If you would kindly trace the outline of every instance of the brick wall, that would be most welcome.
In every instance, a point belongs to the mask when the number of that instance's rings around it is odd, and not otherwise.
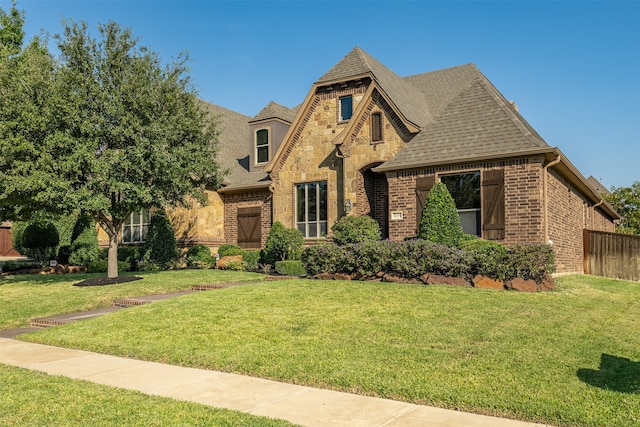
[[[238,224],[237,213],[239,208],[261,206],[261,246],[265,247],[267,238],[272,222],[272,193],[268,190],[260,191],[230,194],[223,194],[224,205],[224,238],[227,243],[237,243],[238,239]]]

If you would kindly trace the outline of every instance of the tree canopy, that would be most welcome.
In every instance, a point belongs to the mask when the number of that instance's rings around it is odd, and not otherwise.
[[[86,24],[63,20],[64,32],[55,37],[60,53],[59,58],[53,58],[38,40],[22,50],[9,65],[0,67],[0,89],[3,93],[0,109],[0,215],[8,219],[25,218],[37,210],[62,213],[80,209],[91,214],[109,236],[109,277],[117,277],[117,239],[121,226],[130,213],[143,208],[187,205],[193,201],[207,203],[205,188],[217,188],[223,174],[216,163],[217,133],[215,121],[198,98],[188,73],[188,56],[182,53],[172,63],[164,64],[156,52],[140,45],[129,29],[122,29],[115,21],[98,26],[99,38],[91,37]]]
[[[610,194],[605,195],[606,200],[612,205],[622,218],[621,222],[616,227],[616,231],[623,233],[640,235],[640,181],[636,181],[629,187],[613,187]]]

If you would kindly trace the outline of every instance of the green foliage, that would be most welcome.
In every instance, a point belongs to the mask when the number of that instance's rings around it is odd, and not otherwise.
[[[145,262],[154,264],[158,266],[162,269],[167,269],[178,257],[179,253],[177,248],[177,244],[173,227],[167,216],[165,211],[161,209],[153,212],[150,223],[145,243],[145,253],[144,258]]]
[[[221,258],[225,256],[234,255],[241,255],[242,253],[242,248],[239,246],[235,244],[222,244],[218,249],[218,254]]]
[[[329,273],[333,273],[337,272],[338,263],[343,258],[344,248],[330,243],[322,243],[306,247],[301,254],[301,260],[305,269],[309,275],[315,275],[324,272]]]
[[[96,225],[91,216],[85,213],[81,213],[78,217],[72,232],[72,242],[70,246],[70,253],[68,259],[69,263],[76,265],[86,265],[90,262],[98,260],[99,254],[99,246]]]
[[[635,181],[631,187],[623,187],[613,188],[610,194],[604,195],[605,199],[609,202],[622,218],[619,224],[616,225],[616,231],[621,233],[634,234],[640,235],[640,181]]]
[[[244,262],[241,260],[232,260],[227,263],[225,270],[235,271],[244,271],[245,267]]]
[[[257,271],[259,268],[259,262],[262,255],[260,250],[256,250],[252,251],[244,251],[243,255],[244,269],[246,271]]]
[[[50,256],[59,243],[59,234],[56,227],[53,223],[47,222],[49,223],[34,223],[27,226],[24,230],[22,237],[22,245],[30,251],[30,256],[34,258],[37,261],[42,262],[48,260]]]
[[[507,250],[502,244],[493,241],[480,239],[472,239],[461,242],[461,248],[471,254],[473,258],[472,271],[476,274],[483,275],[492,278],[506,280],[508,267],[506,258],[507,254]]]
[[[0,58],[4,59],[5,56],[18,54],[22,48],[24,33],[23,27],[24,25],[24,12],[17,9],[16,6],[16,0],[13,0],[9,13],[7,13],[0,7]]]
[[[121,271],[139,271],[142,269],[144,254],[144,247],[138,246],[124,246],[119,248],[118,253],[118,261],[127,263],[129,266],[129,268]],[[108,248],[101,251],[100,259],[106,260],[108,256]]]
[[[87,264],[87,273],[107,273],[108,269],[108,260],[95,260],[97,261],[92,261]],[[123,261],[118,261],[118,271],[128,271],[131,267],[130,263]]]
[[[266,246],[263,252],[263,256],[266,262],[273,265],[278,261],[293,260],[299,259],[301,254],[304,243],[304,236],[299,230],[292,228],[285,228],[281,222],[277,221],[273,223],[267,238]]]
[[[210,268],[215,264],[215,259],[210,250],[208,246],[200,244],[199,245],[195,245],[189,248],[186,253],[186,258],[187,266],[191,267],[200,268]]]
[[[452,247],[457,247],[460,243],[463,237],[463,232],[455,202],[451,196],[445,184],[438,182],[430,190],[424,205],[418,235],[421,238],[431,242],[446,245]]]
[[[336,222],[332,228],[332,233],[333,240],[336,244],[341,245],[371,241],[380,240],[381,236],[379,225],[374,219],[366,215],[359,216],[351,215],[346,215]]]
[[[13,272],[24,269],[33,269],[40,268],[41,264],[28,261],[7,261],[0,264],[0,271],[5,272]]]
[[[217,141],[216,120],[198,98],[188,72],[188,56],[180,55],[172,63],[165,63],[150,49],[140,46],[130,30],[122,28],[114,22],[98,26],[98,39],[91,36],[86,25],[65,20],[62,34],[55,36],[60,54],[54,59],[47,51],[45,43],[36,40],[10,61],[0,61],[0,87],[7,88],[0,104],[0,122],[8,124],[0,129],[0,216],[8,220],[28,218],[35,210],[66,214],[81,208],[90,213],[107,233],[112,247],[117,248],[117,236],[124,219],[133,211],[153,206],[189,205],[194,201],[207,204],[205,187],[217,188],[223,174],[216,163]],[[109,270],[109,277],[117,277],[117,271]]]
[[[297,260],[289,260],[287,261],[277,261],[275,264],[275,269],[278,274],[289,276],[302,276],[306,275],[306,271],[301,261]]]
[[[519,244],[508,247],[507,251],[506,262],[506,279],[518,278],[529,279],[539,281],[546,274],[552,274],[555,270],[555,255],[551,246],[542,244]]]

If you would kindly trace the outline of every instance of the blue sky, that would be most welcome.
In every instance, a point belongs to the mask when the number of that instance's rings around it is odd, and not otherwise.
[[[516,102],[522,114],[550,146],[557,146],[586,177],[593,175],[607,187],[629,186],[640,178],[640,1],[324,1],[192,1],[156,0],[100,1],[18,0],[18,8],[26,11],[26,32],[29,39],[43,30],[50,34],[61,33],[61,17],[86,21],[95,35],[96,24],[112,20],[131,28],[142,44],[156,51],[167,61],[188,50],[191,58],[191,74],[203,99],[250,116],[256,115],[270,100],[291,107],[302,102],[313,83],[355,46],[359,46],[399,75],[407,76],[473,62],[507,98]],[[0,6],[7,11],[11,5],[10,0],[0,0]]]

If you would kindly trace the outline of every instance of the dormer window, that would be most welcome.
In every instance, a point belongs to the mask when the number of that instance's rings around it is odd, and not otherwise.
[[[348,96],[344,97],[341,97],[339,101],[340,102],[339,119],[341,121],[345,121],[349,120],[352,116],[353,110],[353,103],[352,96]]]
[[[267,163],[269,160],[269,151],[270,140],[269,129],[264,128],[256,131],[255,136],[255,163],[258,164]]]

